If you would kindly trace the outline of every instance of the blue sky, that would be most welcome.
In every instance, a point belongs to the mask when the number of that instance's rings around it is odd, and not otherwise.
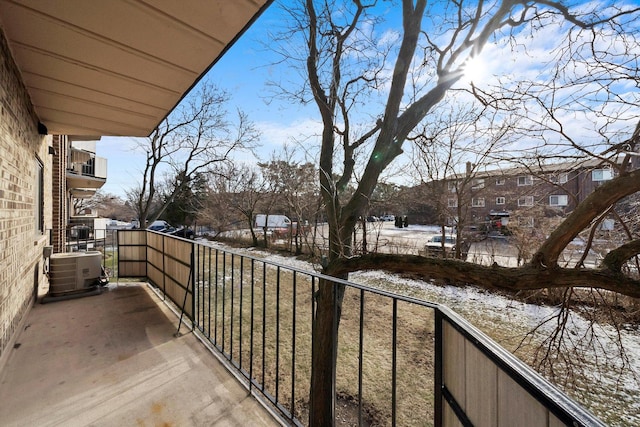
[[[272,92],[266,85],[267,80],[279,77],[296,78],[290,69],[274,65],[274,54],[265,48],[261,42],[268,40],[268,32],[283,24],[277,4],[273,4],[213,67],[205,78],[228,92],[232,96],[227,110],[234,111],[236,107],[240,107],[261,132],[261,147],[259,154],[262,160],[267,160],[271,152],[275,151],[294,138],[315,133],[319,130],[317,109],[312,105],[305,107],[271,96]],[[548,64],[550,45],[562,37],[559,27],[541,29],[537,36],[526,40],[528,54],[514,53],[505,42],[506,48],[499,48],[489,43],[485,49],[478,63],[472,66],[474,83],[489,84],[496,81],[498,75],[508,79],[512,76],[524,76],[533,81],[540,80],[550,68]],[[141,170],[144,165],[144,157],[137,153],[135,139],[105,137],[97,145],[98,155],[108,159],[108,179],[102,191],[124,197],[126,189],[133,187],[140,180]],[[566,122],[567,129],[574,135],[583,136],[588,128],[601,119],[590,114],[576,115]],[[390,9],[390,2],[379,2],[382,13],[397,14],[400,8]],[[630,99],[636,99],[639,95],[636,87],[627,88]],[[392,36],[396,29],[387,26],[384,30]],[[247,155],[242,155],[239,160],[256,161]],[[313,140],[307,144],[313,146]],[[521,49],[520,45],[513,49]]]
[[[233,112],[237,106],[245,113],[261,132],[261,147],[256,151],[261,160],[267,160],[273,152],[295,139],[315,133],[314,129],[320,129],[317,108],[313,105],[304,106],[273,97],[273,92],[266,85],[267,80],[278,78],[297,78],[289,68],[272,64],[277,60],[275,54],[264,46],[263,42],[268,39],[268,34],[275,29],[283,27],[281,11],[275,1],[211,69],[203,79],[210,81],[230,93],[231,97],[228,110]],[[108,158],[108,174],[107,183],[102,187],[103,192],[125,198],[125,191],[140,181],[145,159],[136,149],[137,145],[135,138],[125,137],[103,137],[97,145],[97,155]],[[389,2],[381,2],[380,11],[384,13],[401,13],[399,7],[390,10]],[[256,159],[246,153],[240,155],[240,159],[254,164]]]

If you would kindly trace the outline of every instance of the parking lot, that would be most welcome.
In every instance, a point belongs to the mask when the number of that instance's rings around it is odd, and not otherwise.
[[[406,227],[398,228],[393,221],[366,222],[366,237],[367,251],[400,254],[412,254],[417,255],[423,252],[426,244],[433,236],[441,234],[442,230],[440,226],[410,224]],[[493,237],[471,242],[466,260],[472,262],[484,265],[491,265],[495,263],[501,266],[518,267],[518,250],[505,236],[495,236]],[[317,233],[317,244],[321,247],[328,247],[328,228],[326,224],[320,224]],[[565,250],[565,262],[569,265],[578,261],[581,255],[579,241],[577,241],[573,252]],[[363,231],[360,224],[355,232],[356,248],[361,251],[363,245]],[[249,237],[249,230],[237,230],[226,234],[230,237]],[[586,266],[595,267],[598,262],[598,257],[591,253],[585,261]],[[445,233],[455,235],[455,231],[446,226]],[[280,239],[275,242],[285,243],[286,239]],[[255,230],[260,236],[261,230]]]

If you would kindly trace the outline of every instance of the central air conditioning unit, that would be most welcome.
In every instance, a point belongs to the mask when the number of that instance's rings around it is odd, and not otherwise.
[[[50,284],[49,294],[53,296],[58,296],[82,292],[95,289],[95,287],[99,285],[101,276],[101,262],[102,254],[98,251],[85,251],[87,252],[61,253],[51,255],[50,260],[49,274]]]

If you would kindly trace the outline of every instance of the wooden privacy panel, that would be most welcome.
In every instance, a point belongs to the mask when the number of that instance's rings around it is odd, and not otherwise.
[[[146,256],[147,234],[146,230],[121,230],[117,233],[118,251],[118,277],[147,277],[147,261]]]
[[[548,426],[548,410],[503,371],[498,371],[498,426],[509,427],[516,425],[520,425],[534,427],[544,427]]]
[[[191,253],[193,244],[191,242],[179,239],[165,237],[164,242],[164,251],[167,256],[172,259],[180,263],[187,265],[191,264]]]
[[[147,242],[146,230],[119,230],[118,235],[118,245],[127,246],[145,246]]]
[[[496,365],[479,350],[475,346],[471,345],[467,342],[465,346],[466,364],[465,362],[466,385],[466,409],[467,415],[474,424],[478,426],[497,426],[497,417],[498,397],[497,386],[498,369]]]
[[[463,408],[465,408],[465,400],[466,396],[465,389],[466,385],[465,370],[465,338],[459,333],[447,322],[443,322],[443,379],[444,383],[458,403]]]
[[[184,311],[189,318],[193,318],[193,285],[190,281],[192,249],[193,251],[193,243],[185,240],[178,239],[158,233],[149,233],[147,240],[147,276],[150,282],[161,289],[170,300]]]
[[[121,230],[118,234],[118,268],[120,277],[145,277],[179,307],[184,307],[184,312],[193,319],[192,294],[193,284],[189,283],[191,268],[191,256],[193,248],[192,242],[145,230]]]
[[[448,322],[444,320],[443,325],[442,361],[444,385],[471,423],[477,427],[502,426],[555,427],[564,425],[541,403],[507,373],[492,361],[490,357],[484,353]],[[460,426],[458,418],[446,399],[443,403],[443,426]]]
[[[445,401],[443,404],[443,427],[463,427],[463,424],[460,422],[449,404]]]

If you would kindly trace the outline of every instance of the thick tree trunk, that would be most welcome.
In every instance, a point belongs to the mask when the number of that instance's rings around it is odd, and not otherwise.
[[[316,311],[313,334],[312,372],[309,419],[309,425],[313,427],[318,426],[334,426],[335,396],[335,384],[337,349],[337,327],[338,323],[336,302],[337,290],[332,282],[323,280],[319,285],[319,289],[316,295]]]
[[[338,331],[341,314],[342,303],[345,291],[345,286],[329,280],[320,280],[319,288],[315,295],[315,312],[313,328],[312,363],[309,421],[310,427],[333,426],[335,418],[335,398],[336,394],[335,385],[338,339]],[[355,221],[352,216],[348,221],[341,221],[342,226],[330,230],[330,257],[324,268],[324,274],[342,279],[348,279],[348,273],[344,272],[334,273],[334,264],[343,257],[351,255],[351,234],[355,228]]]
[[[496,265],[486,266],[458,260],[411,255],[383,254],[378,253],[338,260],[332,265],[335,274],[366,270],[379,270],[404,274],[415,274],[426,278],[444,280],[454,283],[472,284],[488,289],[500,289],[508,291],[547,289],[567,287],[590,287],[608,290],[635,298],[640,298],[640,280],[625,275],[614,267],[621,264],[619,256],[612,256],[610,264],[599,268],[582,269],[554,267],[546,268],[529,264],[521,267],[503,267]],[[632,242],[613,252],[626,258],[631,254],[635,255],[640,248],[640,243]]]

